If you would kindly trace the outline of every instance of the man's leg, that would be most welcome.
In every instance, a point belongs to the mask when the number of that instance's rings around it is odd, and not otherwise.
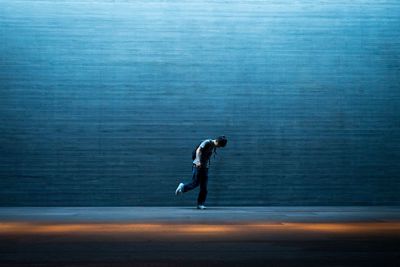
[[[194,167],[192,173],[192,181],[190,183],[184,184],[184,186],[182,192],[186,192],[191,190],[195,188],[199,185],[199,176],[198,178],[199,173],[198,168]]]
[[[204,205],[207,195],[208,173],[208,168],[204,168],[199,170],[198,178],[200,186],[200,189],[197,201],[198,205]]]

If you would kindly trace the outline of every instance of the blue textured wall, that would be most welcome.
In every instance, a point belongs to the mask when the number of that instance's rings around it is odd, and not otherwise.
[[[0,1],[0,206],[147,205],[193,205],[197,192],[177,198],[172,193],[183,176],[187,182],[191,177],[191,149],[200,139],[226,134],[229,139],[228,145],[211,164],[208,205],[399,205],[400,105],[400,1],[382,1],[97,1]]]

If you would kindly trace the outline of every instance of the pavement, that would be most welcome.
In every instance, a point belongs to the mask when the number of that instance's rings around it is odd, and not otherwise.
[[[210,207],[206,210],[198,210],[193,207],[0,207],[0,266],[245,266],[400,266],[400,207],[364,207]]]

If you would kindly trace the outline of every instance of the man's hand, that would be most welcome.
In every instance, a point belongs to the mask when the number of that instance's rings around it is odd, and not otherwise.
[[[196,167],[201,167],[201,163],[199,162],[197,162],[195,163]]]

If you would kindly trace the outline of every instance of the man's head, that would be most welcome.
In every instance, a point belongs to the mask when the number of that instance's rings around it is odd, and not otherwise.
[[[216,144],[217,142],[216,146],[219,147],[225,147],[227,143],[227,139],[223,134],[221,137],[220,135],[217,139],[216,137]]]

